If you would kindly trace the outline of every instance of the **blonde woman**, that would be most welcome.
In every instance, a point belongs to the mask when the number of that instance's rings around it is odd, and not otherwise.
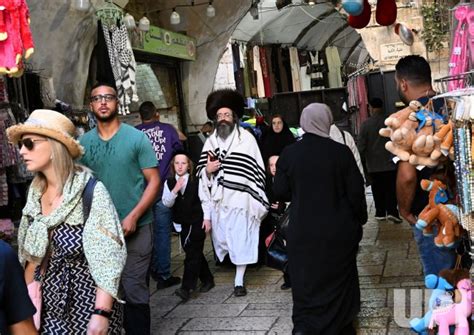
[[[28,170],[37,173],[30,188],[19,229],[18,237],[19,257],[21,262],[25,267],[25,278],[27,285],[41,280],[42,299],[39,332],[47,334],[121,334],[122,309],[117,299],[120,276],[126,260],[126,251],[122,229],[115,209],[107,191],[101,182],[97,182],[93,190],[90,210],[83,210],[83,198],[85,188],[92,176],[88,170],[74,163],[74,160],[82,155],[83,149],[74,138],[75,128],[71,121],[62,114],[48,110],[35,110],[24,123],[10,127],[6,132],[11,142],[21,144],[20,152]]]

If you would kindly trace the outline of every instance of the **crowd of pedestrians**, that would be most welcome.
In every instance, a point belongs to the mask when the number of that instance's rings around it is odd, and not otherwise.
[[[90,106],[98,125],[78,140],[74,140],[75,127],[68,118],[54,111],[36,109],[23,124],[11,127],[6,131],[10,141],[21,145],[20,153],[28,170],[35,173],[18,232],[18,263],[9,247],[0,241],[0,295],[4,306],[18,305],[0,312],[0,334],[112,334],[151,334],[149,275],[155,280],[159,289],[182,284],[174,292],[185,303],[193,292],[207,293],[216,285],[203,251],[206,234],[210,235],[216,259],[222,263],[227,256],[235,267],[233,295],[246,296],[245,273],[248,265],[265,261],[265,239],[276,229],[283,214],[289,211],[289,228],[285,235],[289,262],[285,268],[282,289],[292,289],[294,334],[355,334],[353,323],[361,306],[356,258],[367,214],[362,163],[368,172],[367,183],[371,182],[378,220],[401,221],[399,215],[412,224],[426,201],[417,181],[434,171],[419,172],[408,163],[400,162],[397,167],[384,147],[384,139],[377,135],[384,121],[383,101],[377,98],[370,101],[371,118],[362,125],[357,147],[352,136],[334,125],[332,112],[326,104],[311,103],[302,110],[300,122],[304,134],[298,142],[281,115],[271,116],[269,127],[256,136],[240,126],[245,106],[243,97],[235,90],[225,89],[212,92],[205,102],[208,122],[202,132],[203,147],[195,170],[191,155],[184,150],[177,131],[172,125],[160,122],[157,110],[152,102],[145,102],[138,108],[143,123],[134,128],[119,121],[117,91],[109,84],[97,83],[90,92]],[[423,103],[433,94],[429,64],[418,55],[401,58],[396,69],[396,85],[405,104],[415,99]],[[454,253],[437,248],[415,228],[414,233],[426,274],[453,267]],[[171,275],[171,230],[173,226],[180,235],[180,241],[185,254],[183,279]]]

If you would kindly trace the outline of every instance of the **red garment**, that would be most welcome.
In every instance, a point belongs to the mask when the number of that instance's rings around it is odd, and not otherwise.
[[[359,109],[356,128],[356,132],[358,135],[360,127],[364,121],[368,119],[369,115],[368,114],[368,107],[367,88],[366,83],[365,76],[358,76],[356,80],[358,99],[358,105]]]
[[[266,51],[264,47],[259,47],[260,57],[260,62],[262,70],[262,74],[263,78],[265,93],[265,97],[272,97],[271,84],[269,69],[266,56]]]
[[[21,75],[22,71],[22,61],[23,53],[25,50],[25,60],[34,52],[34,46],[32,36],[29,25],[29,10],[25,0],[0,0],[0,8],[5,8],[0,11],[0,74]]]

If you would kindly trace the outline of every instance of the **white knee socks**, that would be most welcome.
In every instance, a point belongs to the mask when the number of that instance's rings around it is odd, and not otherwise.
[[[246,265],[236,265],[235,286],[243,286],[243,282],[246,269]]]

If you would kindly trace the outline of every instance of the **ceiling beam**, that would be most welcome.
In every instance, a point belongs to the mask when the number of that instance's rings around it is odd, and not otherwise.
[[[322,20],[335,12],[337,12],[335,8],[331,8],[324,12],[322,13],[305,27],[301,31],[293,43],[295,47],[307,33]]]

